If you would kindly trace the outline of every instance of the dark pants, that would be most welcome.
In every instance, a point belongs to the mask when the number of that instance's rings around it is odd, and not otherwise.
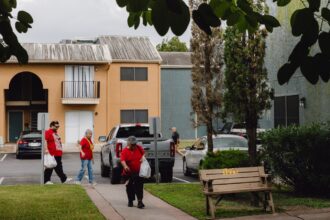
[[[62,183],[66,181],[67,177],[64,173],[63,171],[62,162],[62,157],[60,156],[56,156],[54,157],[57,163],[57,166],[54,168],[46,168],[44,172],[44,183],[45,183],[51,180],[51,178],[53,170],[54,169],[56,173],[59,177]]]
[[[139,176],[138,174],[134,174],[129,177],[128,183],[126,186],[126,190],[129,202],[130,201],[134,201],[136,196],[138,201],[142,201],[143,197],[143,189],[144,179],[140,177]]]

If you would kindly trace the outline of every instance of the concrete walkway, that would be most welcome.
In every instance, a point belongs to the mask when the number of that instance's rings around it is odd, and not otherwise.
[[[115,220],[119,220],[123,219],[128,220],[155,220],[153,219],[162,220],[197,220],[192,217],[178,209],[168,204],[156,197],[145,191],[144,194],[144,198],[143,202],[147,206],[143,209],[136,208],[137,202],[135,201],[134,207],[127,207],[127,198],[125,189],[126,189],[124,185],[97,184],[94,188],[86,187],[86,190],[88,194],[99,209],[102,214],[108,219]]]

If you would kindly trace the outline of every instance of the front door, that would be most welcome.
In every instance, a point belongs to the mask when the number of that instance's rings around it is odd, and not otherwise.
[[[23,129],[23,112],[15,111],[10,111],[9,114],[9,142],[17,142]]]
[[[65,117],[65,127],[66,139],[66,143],[78,143],[84,135],[87,128],[93,130],[93,112],[89,111],[72,111],[70,112],[66,112]]]

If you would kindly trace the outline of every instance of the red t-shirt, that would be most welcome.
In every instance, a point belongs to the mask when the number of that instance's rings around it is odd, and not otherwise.
[[[141,161],[140,161],[145,152],[144,151],[143,147],[136,145],[136,148],[133,150],[129,149],[129,147],[128,146],[123,149],[121,153],[121,161],[125,161],[128,167],[130,168],[132,174],[133,173],[139,173],[141,164]],[[130,173],[126,173],[124,169],[123,168],[123,175],[126,175]]]
[[[85,153],[84,157],[82,157],[81,151],[80,154],[80,158],[84,160],[89,160],[93,159],[93,155],[92,150],[90,145],[93,144],[91,140],[87,140],[87,139],[85,136],[80,142],[81,147],[83,152]]]
[[[45,132],[45,138],[47,143],[47,147],[50,154],[50,155],[55,156],[62,156],[62,145],[61,140],[57,133],[57,132],[53,131],[55,130],[50,129]]]

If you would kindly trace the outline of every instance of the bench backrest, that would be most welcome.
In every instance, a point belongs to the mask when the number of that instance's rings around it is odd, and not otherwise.
[[[204,187],[204,190],[209,192],[236,191],[241,189],[244,190],[251,188],[252,189],[268,187],[269,186],[267,182],[264,177],[265,177],[265,172],[263,166],[257,167],[245,167],[241,168],[221,169],[199,170],[200,179]]]

